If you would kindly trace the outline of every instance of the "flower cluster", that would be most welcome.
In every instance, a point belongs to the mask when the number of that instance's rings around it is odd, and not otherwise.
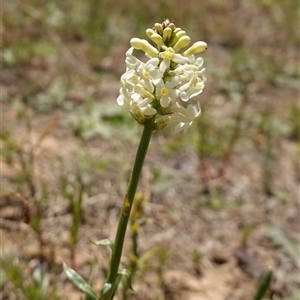
[[[195,118],[199,116],[201,112],[199,103],[196,105],[192,104],[182,105],[201,93],[204,87],[205,81],[203,63],[203,59],[194,55],[203,51],[207,48],[207,44],[201,41],[195,43],[182,53],[181,50],[189,45],[191,40],[182,29],[177,27],[170,20],[166,20],[162,23],[156,23],[152,29],[147,29],[146,34],[153,44],[150,44],[147,40],[136,38],[132,38],[130,42],[131,47],[126,54],[126,71],[121,77],[121,85],[120,94],[116,102],[123,108],[131,113],[134,118],[142,125],[146,119],[155,117],[155,129],[161,129],[171,122],[177,123],[175,129],[175,133],[184,129],[185,133]],[[139,50],[143,51],[148,59],[148,62],[143,62],[134,55],[135,50]]]

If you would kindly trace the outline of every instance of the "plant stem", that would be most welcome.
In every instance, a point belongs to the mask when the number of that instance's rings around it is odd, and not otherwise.
[[[147,119],[144,125],[144,128],[136,156],[135,161],[128,185],[121,213],[119,219],[118,227],[115,240],[115,244],[110,265],[109,272],[107,278],[107,283],[113,283],[116,279],[118,272],[126,231],[134,198],[138,184],[140,176],[144,161],[153,131],[155,117],[151,118],[152,119]]]

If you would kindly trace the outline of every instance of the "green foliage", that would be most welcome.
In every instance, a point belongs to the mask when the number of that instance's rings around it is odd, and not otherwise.
[[[127,117],[117,105],[107,102],[99,104],[93,103],[87,103],[84,105],[77,108],[68,118],[65,122],[66,126],[71,127],[75,135],[85,140],[91,139],[99,135],[108,140],[115,134],[117,130],[122,133],[124,137],[131,137],[136,134],[136,128],[133,124],[132,118]]]
[[[31,274],[28,274],[28,270],[19,264],[18,260],[11,256],[5,255],[0,258],[1,266],[1,274],[2,280],[1,284],[3,285],[5,281],[11,282],[13,286],[13,290],[18,297],[18,299],[35,300],[46,299],[57,300],[61,299],[57,295],[55,287],[50,287],[49,282],[49,275],[48,275],[44,265],[38,262]]]
[[[54,109],[59,108],[69,110],[73,109],[73,105],[71,101],[66,100],[66,87],[61,83],[57,82],[53,82],[49,87],[45,93],[43,93],[32,99],[30,99],[30,104],[39,111],[46,112],[52,111]]]
[[[29,201],[35,209],[33,213],[28,214],[28,220],[26,220],[30,226],[37,234],[40,245],[40,253],[43,258],[45,244],[42,237],[41,223],[43,216],[44,207],[49,198],[47,187],[44,183],[35,176],[35,151],[41,144],[46,136],[48,135],[52,128],[50,126],[45,129],[39,137],[35,144],[29,143],[26,145],[22,144],[20,140],[14,139],[10,133],[5,133],[0,137],[3,141],[4,150],[2,153],[7,163],[12,167],[18,166],[20,167],[16,176],[16,190],[11,193],[13,196],[16,191],[17,193],[17,197],[25,206],[29,205],[25,202]],[[28,128],[30,129],[31,125],[31,120],[25,113],[24,118],[26,118]],[[37,192],[41,190],[40,194]]]
[[[107,239],[102,239],[104,240],[95,241],[91,241],[91,243],[97,246],[109,246],[111,249],[113,253],[114,249],[114,244],[111,240]]]
[[[247,240],[249,236],[250,236],[254,229],[251,225],[245,224],[244,226],[243,224],[242,231],[242,236],[243,236],[242,238],[244,243],[246,243]]]
[[[261,115],[261,121],[259,125],[260,130],[265,134],[266,140],[264,149],[264,153],[262,161],[262,181],[264,190],[267,195],[273,195],[272,186],[272,173],[274,166],[274,153],[273,149],[274,149],[275,136],[274,123],[274,118],[273,109],[272,107]]]
[[[76,110],[75,114],[71,115],[68,121],[68,126],[71,127],[76,135],[84,139],[90,139],[96,136],[100,135],[108,139],[113,135],[112,127],[106,125],[102,120],[102,115],[101,117],[102,112],[101,107],[93,106],[92,109],[85,112],[82,107]]]
[[[263,277],[257,290],[257,292],[253,299],[256,300],[262,300],[263,298],[263,297],[267,291],[271,282],[272,276],[272,271],[270,270],[266,272]]]
[[[243,202],[243,198],[238,197],[229,201],[225,201],[223,197],[223,195],[221,189],[214,187],[211,188],[202,192],[201,196],[201,200],[200,204],[202,208],[213,210],[217,210],[230,209],[241,206]]]
[[[197,264],[196,265],[200,263],[202,259],[202,255],[198,249],[194,249],[193,252],[193,263]]]
[[[96,294],[92,288],[76,271],[69,267],[64,263],[63,264],[64,271],[69,280],[80,290],[93,299],[97,299],[97,295]]]
[[[269,229],[267,234],[269,238],[274,245],[276,247],[282,252],[284,253],[292,259],[296,261],[298,261],[300,253],[300,251],[298,246],[295,241],[292,240],[284,229],[276,225],[272,225]]]
[[[130,271],[126,269],[119,270],[117,276],[115,280],[112,284],[110,283],[106,283],[102,288],[100,300],[110,300],[114,299],[115,294],[122,279],[123,279],[123,283],[125,287],[126,286],[131,287],[131,275]]]
[[[2,143],[3,147],[1,153],[2,158],[4,159],[5,163],[11,166],[13,164],[15,157],[15,153],[19,150],[19,146],[18,144],[12,137],[8,132],[4,132],[0,133],[0,139]]]
[[[83,219],[82,199],[85,188],[82,178],[82,174],[77,172],[77,177],[74,183],[70,183],[67,176],[62,175],[60,182],[61,186],[61,194],[70,202],[70,206],[72,214],[72,223],[70,227],[71,246],[72,259],[74,263],[75,255],[75,247],[77,243],[78,239],[78,232]]]

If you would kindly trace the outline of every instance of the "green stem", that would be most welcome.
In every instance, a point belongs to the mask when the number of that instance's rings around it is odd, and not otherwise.
[[[136,156],[135,161],[128,185],[127,192],[125,196],[122,210],[120,215],[117,232],[116,234],[114,252],[113,250],[109,271],[107,278],[107,283],[113,283],[116,279],[118,272],[126,231],[134,198],[138,184],[140,176],[144,161],[153,131],[155,117],[152,118],[145,121],[144,128]]]

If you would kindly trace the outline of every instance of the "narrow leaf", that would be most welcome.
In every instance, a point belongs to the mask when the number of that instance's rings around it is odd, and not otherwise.
[[[287,233],[283,228],[276,225],[272,225],[274,226],[270,227],[267,233],[269,238],[270,238],[275,247],[276,247],[290,257],[295,260],[299,259],[300,252],[296,245],[296,243],[289,237]]]
[[[108,300],[112,299],[111,296],[111,290],[112,284],[110,283],[105,283],[101,291],[101,295],[100,300]]]
[[[130,280],[131,278],[131,272],[127,269],[123,269],[117,272],[119,273],[117,274],[127,276]]]
[[[109,246],[113,252],[114,250],[114,244],[111,240],[107,239],[102,239],[104,240],[94,241],[90,240],[91,243],[97,246]]]
[[[118,274],[124,277],[125,277],[125,281],[127,286],[132,290],[133,290],[132,286],[131,285],[132,274],[131,273],[128,269],[123,269],[119,271]]]
[[[121,279],[121,277],[122,276],[118,275],[115,280],[112,284],[110,283],[106,283],[103,287],[101,292],[101,296],[100,300],[112,300],[114,297]]]
[[[69,280],[80,290],[94,299],[97,299],[97,296],[90,285],[74,270],[68,266],[63,261],[63,268]]]
[[[268,270],[264,275],[258,288],[256,294],[254,298],[254,300],[261,300],[267,291],[269,287],[272,277],[272,271],[270,270]]]
[[[120,274],[119,277],[118,275],[112,285],[111,294],[111,299],[113,299],[116,292],[118,288],[121,278]]]

